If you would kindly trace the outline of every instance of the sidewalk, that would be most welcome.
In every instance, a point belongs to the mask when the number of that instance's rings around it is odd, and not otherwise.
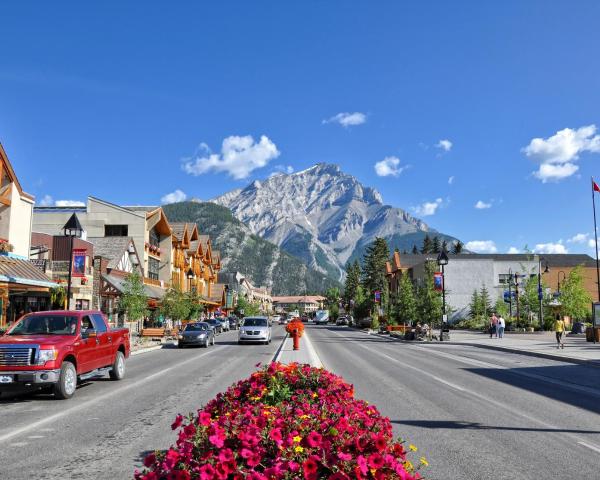
[[[311,342],[307,331],[305,330],[303,335],[300,339],[300,349],[296,351],[293,350],[293,343],[291,337],[287,335],[273,360],[274,361],[286,364],[293,363],[309,364],[310,365],[317,368],[322,368],[323,365],[314,348]]]
[[[540,332],[531,334],[519,333],[505,333],[504,338],[489,338],[489,333],[482,333],[469,331],[451,330],[449,342],[419,343],[425,345],[466,345],[515,353],[535,356],[573,363],[586,364],[600,367],[600,344],[594,344],[586,341],[585,336],[563,336],[564,349],[556,349],[555,332]]]

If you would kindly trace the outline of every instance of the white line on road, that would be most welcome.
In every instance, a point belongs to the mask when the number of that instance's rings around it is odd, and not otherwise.
[[[11,431],[0,436],[0,443],[4,442],[17,436],[39,428],[73,413],[74,412],[85,408],[131,389],[138,387],[152,380],[184,365],[194,362],[203,357],[212,354],[218,350],[229,348],[229,346],[218,346],[217,344],[216,348],[166,368],[132,383],[128,384],[82,403],[77,404],[48,417]]]
[[[323,368],[323,364],[314,347],[306,331],[305,330],[304,336],[306,345],[311,363],[312,366],[318,368]]]
[[[587,443],[585,442],[580,441],[576,442],[580,445],[581,445],[596,452],[596,453],[600,453],[600,447],[595,446]]]

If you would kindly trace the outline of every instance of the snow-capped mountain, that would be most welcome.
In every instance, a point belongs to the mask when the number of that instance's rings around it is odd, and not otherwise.
[[[230,209],[236,218],[245,224],[256,234],[280,246],[285,250],[322,272],[340,279],[344,277],[344,267],[349,260],[360,256],[366,247],[378,236],[388,239],[391,248],[411,249],[414,243],[420,247],[424,233],[433,232],[423,221],[413,217],[402,209],[385,205],[378,190],[363,186],[356,178],[341,171],[337,165],[327,164],[317,164],[309,169],[291,174],[278,174],[263,181],[255,181],[243,189],[233,190],[211,201]],[[450,236],[439,234],[440,238],[455,240]]]

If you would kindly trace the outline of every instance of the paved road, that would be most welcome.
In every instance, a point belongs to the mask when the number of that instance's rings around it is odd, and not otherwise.
[[[356,395],[377,405],[382,413],[391,418],[397,434],[420,447],[419,453],[425,455],[432,465],[427,470],[429,479],[454,479],[592,479],[600,479],[600,369],[513,354],[457,345],[419,345],[405,344],[343,327],[321,327],[309,326],[308,332],[324,367],[338,373],[355,385]]]
[[[0,479],[132,479],[134,467],[141,464],[141,455],[147,451],[166,448],[176,440],[170,425],[177,413],[186,413],[194,411],[230,385],[253,372],[258,362],[269,363],[284,336],[284,329],[276,325],[273,330],[273,342],[269,345],[237,345],[237,332],[233,331],[218,336],[216,347],[185,349],[167,348],[131,357],[128,362],[126,379],[120,382],[96,381],[80,386],[74,398],[68,401],[57,401],[48,396],[38,395],[9,400],[0,400]]]

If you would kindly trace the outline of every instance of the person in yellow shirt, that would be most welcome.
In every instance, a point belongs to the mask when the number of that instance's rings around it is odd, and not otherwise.
[[[554,323],[554,330],[556,334],[557,345],[557,349],[561,349],[560,348],[564,349],[564,343],[562,342],[562,338],[565,331],[565,325],[564,321],[558,314]]]

